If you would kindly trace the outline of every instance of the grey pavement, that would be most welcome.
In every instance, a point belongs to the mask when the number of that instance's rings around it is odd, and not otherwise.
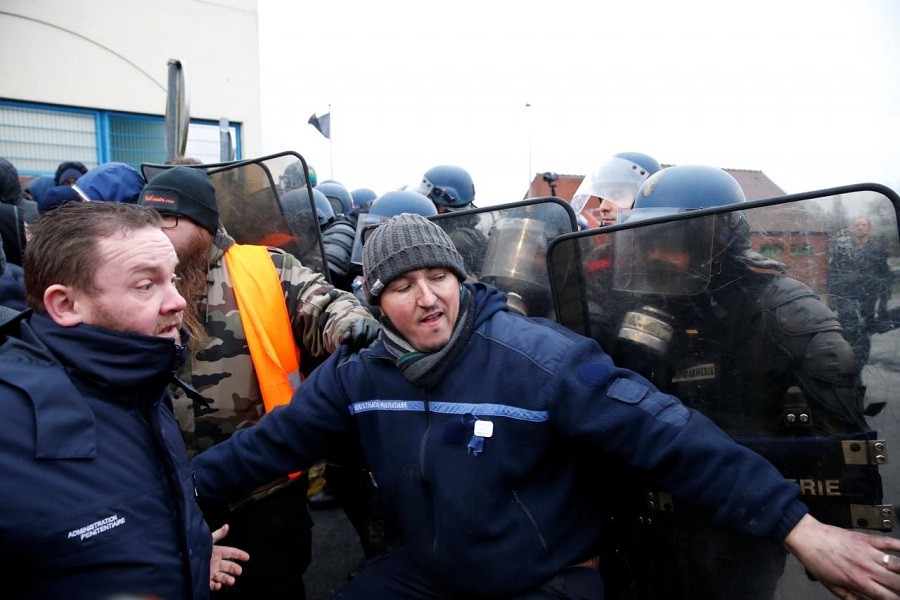
[[[333,591],[347,580],[349,574],[359,567],[364,557],[358,537],[342,509],[338,508],[310,510],[314,525],[312,531],[312,561],[304,577],[307,600],[330,600]]]

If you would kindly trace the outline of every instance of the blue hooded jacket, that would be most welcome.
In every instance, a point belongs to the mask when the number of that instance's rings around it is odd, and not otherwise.
[[[186,453],[165,391],[178,362],[180,353],[170,339],[118,332],[83,324],[69,328],[58,326],[48,315],[34,315],[21,322],[18,337],[7,337],[0,349],[0,395],[5,423],[0,430],[0,567],[5,598],[109,598],[119,595],[167,598],[208,598],[211,536],[196,503]]]
[[[306,467],[322,457],[342,435],[359,434],[386,510],[397,525],[413,561],[446,589],[463,596],[510,594],[537,586],[566,568],[598,554],[604,517],[598,508],[598,492],[607,491],[591,466],[603,461],[621,461],[651,473],[666,490],[707,508],[714,520],[753,535],[782,539],[808,510],[797,498],[799,489],[762,458],[737,444],[705,417],[659,391],[636,373],[615,367],[596,342],[545,319],[529,319],[508,311],[505,296],[493,287],[475,283],[476,326],[460,356],[435,386],[423,390],[405,379],[381,341],[355,355],[341,347],[302,384],[289,405],[272,411],[255,427],[244,430],[192,460],[200,497],[221,501],[234,498],[277,475]]]
[[[110,162],[98,165],[88,171],[79,178],[75,184],[91,201],[98,201],[136,203],[146,182],[142,174],[129,165],[121,162]]]

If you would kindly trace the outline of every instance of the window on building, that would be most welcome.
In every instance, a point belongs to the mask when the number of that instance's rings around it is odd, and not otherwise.
[[[770,258],[777,259],[781,258],[783,256],[784,250],[781,244],[770,243],[772,244],[763,244],[760,249],[760,253]]]
[[[105,162],[123,162],[139,170],[142,163],[161,163],[165,161],[164,117],[160,116],[4,101],[0,101],[0,155],[14,164],[21,175],[52,175],[61,161],[81,161],[89,168]],[[207,163],[221,162],[219,122],[192,118],[189,126],[186,155]],[[240,124],[231,123],[229,129],[235,158],[241,159],[240,136]]]
[[[809,257],[812,253],[811,245],[807,243],[797,243],[791,245],[791,255],[797,257]]]
[[[20,174],[53,175],[59,163],[66,161],[79,161],[88,166],[97,164],[97,117],[91,111],[34,108],[0,103],[0,154],[14,165]]]

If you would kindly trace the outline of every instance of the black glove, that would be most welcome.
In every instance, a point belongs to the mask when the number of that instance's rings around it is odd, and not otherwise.
[[[350,328],[345,332],[341,338],[341,344],[349,346],[353,352],[357,352],[362,349],[370,346],[378,339],[381,328],[380,324],[375,320],[371,318],[360,318],[353,322]]]
[[[361,286],[354,285],[352,291],[352,292],[359,302],[362,307],[369,311],[376,320],[380,319],[381,312],[379,307],[369,304],[367,297]]]

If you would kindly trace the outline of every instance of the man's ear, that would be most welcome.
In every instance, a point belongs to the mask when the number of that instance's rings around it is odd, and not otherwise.
[[[54,284],[47,288],[44,293],[43,302],[49,316],[59,325],[65,327],[71,327],[83,322],[83,318],[79,311],[79,307],[75,295],[74,289],[70,286],[66,286],[59,284]]]

